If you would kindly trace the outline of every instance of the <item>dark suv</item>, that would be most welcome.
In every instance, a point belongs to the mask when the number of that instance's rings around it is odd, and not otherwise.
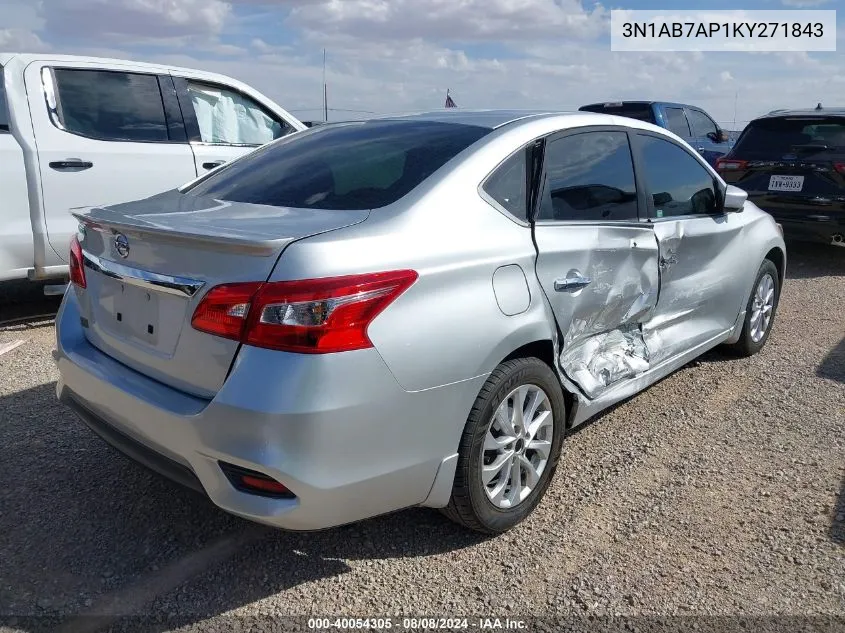
[[[795,239],[845,246],[845,137],[845,108],[818,108],[811,110],[778,110],[750,122],[728,154],[717,161],[717,169],[726,182],[747,190],[750,200],[773,216],[783,227],[785,236]]]

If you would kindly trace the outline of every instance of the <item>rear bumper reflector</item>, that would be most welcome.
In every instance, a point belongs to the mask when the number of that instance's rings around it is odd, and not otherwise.
[[[260,496],[281,499],[294,499],[295,495],[282,484],[265,474],[221,461],[219,466],[235,489],[243,492]]]

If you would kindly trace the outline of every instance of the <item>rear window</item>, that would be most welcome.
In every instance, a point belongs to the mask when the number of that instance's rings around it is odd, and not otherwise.
[[[751,122],[738,141],[732,153],[739,158],[750,160],[777,160],[788,154],[795,154],[799,157],[822,154],[845,154],[845,117],[776,117]]]
[[[9,132],[9,119],[7,102],[5,94],[3,67],[0,65],[0,132]]]
[[[371,121],[323,128],[285,142],[271,144],[224,168],[186,191],[191,194],[229,201],[288,207],[342,210],[358,210],[379,208],[399,200],[452,158],[491,131],[487,128],[452,123],[407,121]]]
[[[595,104],[581,107],[579,110],[627,117],[651,123],[655,123],[652,107],[648,104],[633,104],[616,103],[612,104]]]

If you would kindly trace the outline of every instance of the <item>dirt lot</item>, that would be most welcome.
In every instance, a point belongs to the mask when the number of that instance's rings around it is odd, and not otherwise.
[[[24,344],[0,357],[0,612],[11,629],[32,630],[42,614],[148,614],[158,618],[157,631],[175,627],[174,614],[193,630],[218,630],[245,621],[233,616],[326,615],[384,616],[401,614],[506,616],[591,614],[608,615],[845,616],[845,249],[791,246],[789,274],[772,337],[761,355],[740,361],[713,352],[568,437],[559,473],[541,507],[526,524],[500,538],[486,539],[463,532],[435,512],[416,509],[321,533],[291,534],[253,525],[218,511],[209,502],[151,474],[108,448],[55,400],[52,324],[0,328],[0,343],[24,339]],[[70,622],[73,630],[84,630],[91,620]]]

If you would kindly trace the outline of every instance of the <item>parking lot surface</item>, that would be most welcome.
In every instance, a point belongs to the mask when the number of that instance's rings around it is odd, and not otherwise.
[[[845,615],[845,249],[789,245],[789,272],[772,335],[764,351],[750,359],[736,359],[715,350],[566,438],[561,465],[546,498],[526,523],[497,539],[466,533],[434,511],[414,509],[319,533],[284,533],[228,516],[199,496],[154,475],[109,448],[56,401],[52,322],[42,319],[0,328],[0,344],[24,341],[0,357],[0,610],[8,630],[29,629],[32,615],[153,615],[165,631],[173,614],[193,630],[220,630],[243,616],[304,615],[487,615],[496,617],[570,614],[613,615]],[[84,630],[88,619],[69,622],[73,630]]]

